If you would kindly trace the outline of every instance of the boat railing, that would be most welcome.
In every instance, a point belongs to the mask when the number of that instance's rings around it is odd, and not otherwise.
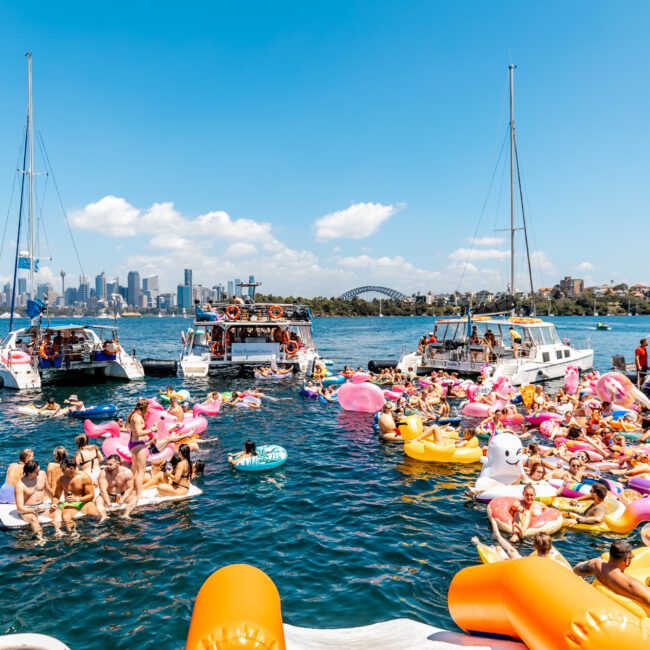
[[[204,325],[214,321],[214,315],[219,319],[215,322],[223,321],[228,322],[262,323],[273,323],[278,325],[287,322],[310,323],[311,317],[309,307],[305,305],[278,303],[252,303],[243,305],[231,303],[214,303],[198,308],[194,324]]]

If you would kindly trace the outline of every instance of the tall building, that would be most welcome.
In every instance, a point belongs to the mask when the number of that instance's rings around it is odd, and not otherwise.
[[[191,290],[189,285],[177,285],[177,304],[179,308],[190,308],[192,305],[192,301]]]
[[[241,297],[242,293],[241,280],[242,279],[236,278],[234,280],[234,286],[235,294],[233,295]]]
[[[27,292],[27,279],[25,278],[18,278],[17,283],[17,292],[19,295],[22,294],[26,294]]]
[[[159,292],[159,275],[146,276],[148,277],[143,278],[142,283],[142,287],[143,291],[148,291],[152,293],[152,295]]]
[[[77,289],[73,287],[70,287],[65,290],[65,306],[73,306],[77,301]]]
[[[82,275],[80,278],[79,287],[77,291],[77,300],[80,302],[87,303],[89,299],[90,295],[90,285],[87,277]]]
[[[233,297],[235,294],[235,286],[234,281],[231,280],[227,282],[228,294],[229,297]]]
[[[116,277],[113,281],[106,283],[106,299],[109,301],[113,299],[113,294],[119,294],[119,281]]]
[[[139,296],[141,291],[140,276],[138,271],[131,271],[128,273],[127,284],[128,287],[127,300],[128,305],[132,307],[137,307],[139,304]]]
[[[250,297],[254,297],[255,290],[255,286],[249,286],[248,289],[248,294]],[[248,281],[249,285],[254,285],[255,281],[255,279],[254,275],[250,275]]]
[[[95,277],[95,295],[98,300],[107,300],[107,285],[106,276],[104,271],[103,271]]]
[[[572,298],[580,294],[584,291],[584,280],[580,279],[576,279],[569,276],[565,276],[560,282],[560,290],[568,297]]]
[[[52,284],[48,283],[37,284],[37,288],[36,297],[37,299],[42,300],[47,297],[52,293],[53,289]]]

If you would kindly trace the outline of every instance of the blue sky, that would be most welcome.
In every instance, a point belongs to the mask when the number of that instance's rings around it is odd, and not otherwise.
[[[33,51],[35,123],[44,138],[87,275],[103,270],[125,279],[128,269],[160,274],[163,287],[174,288],[187,264],[194,268],[196,280],[209,285],[252,272],[261,277],[267,292],[334,295],[360,284],[383,284],[404,290],[504,289],[507,279],[506,242],[495,242],[508,219],[507,178],[500,167],[478,231],[477,227],[507,124],[507,65],[516,62],[516,122],[538,286],[553,284],[565,273],[595,281],[649,282],[644,266],[650,170],[648,4],[640,2],[363,2],[87,3],[0,3],[0,88],[0,208],[5,216],[26,112],[26,50]],[[71,279],[80,273],[50,181],[43,210],[53,261],[43,263],[56,274],[63,266]],[[9,275],[16,216],[15,203],[0,263],[0,277]]]

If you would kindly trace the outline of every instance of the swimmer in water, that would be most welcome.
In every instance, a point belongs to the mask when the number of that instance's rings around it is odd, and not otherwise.
[[[228,454],[228,461],[232,466],[236,465],[240,462],[245,459],[250,458],[257,456],[256,445],[252,440],[246,440],[244,444],[244,450],[240,452],[233,454]]]
[[[167,411],[172,415],[176,417],[179,423],[183,422],[184,416],[184,411],[180,405],[177,397],[170,397],[170,405]]]

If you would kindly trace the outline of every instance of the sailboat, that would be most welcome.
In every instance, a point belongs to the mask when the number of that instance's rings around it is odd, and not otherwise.
[[[28,100],[27,123],[22,160],[20,199],[9,330],[0,347],[0,379],[4,387],[19,390],[40,388],[43,382],[76,373],[81,377],[98,375],[129,380],[139,380],[144,378],[144,371],[139,361],[127,353],[120,344],[116,328],[112,326],[86,326],[75,324],[50,326],[47,322],[43,324],[43,315],[48,309],[47,295],[41,299],[36,298],[36,274],[40,271],[36,248],[36,231],[34,215],[35,192],[34,187],[34,178],[37,174],[34,170],[32,79],[32,54],[27,52],[28,70]],[[27,315],[30,319],[30,326],[14,329],[16,290],[19,270],[27,271]],[[27,235],[27,251],[21,251],[22,218],[26,203],[28,212]],[[82,318],[80,314],[72,318]]]
[[[380,297],[379,302],[379,317],[382,318],[384,316],[382,312],[382,300]]]
[[[595,298],[594,300],[593,315],[594,317],[598,317],[599,315],[597,311],[596,300]]]
[[[515,236],[517,231],[523,231],[528,263],[528,271],[531,293],[534,297],[533,285],[514,124],[514,65],[509,65],[510,96],[510,120],[509,124],[510,156],[510,280],[506,297],[495,303],[495,309],[488,314],[474,315],[469,307],[464,317],[439,319],[435,324],[434,337],[416,351],[402,355],[396,368],[405,373],[427,374],[440,370],[475,376],[482,372],[486,363],[491,365],[493,378],[504,377],[509,379],[514,386],[563,377],[569,364],[585,371],[593,366],[594,350],[589,348],[582,349],[561,340],[553,323],[537,318],[515,316],[516,301],[515,280]],[[475,339],[490,340],[494,342],[487,353],[484,345],[477,344]],[[522,227],[518,226],[516,216],[516,199],[520,202]],[[518,335],[519,345],[515,346],[511,332],[513,328]],[[515,177],[518,181],[518,188],[515,187]],[[531,314],[535,313],[534,301]]]

